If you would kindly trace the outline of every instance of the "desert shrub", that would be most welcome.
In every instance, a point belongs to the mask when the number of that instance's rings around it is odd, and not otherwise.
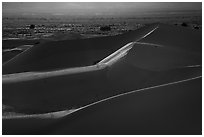
[[[35,27],[34,23],[33,25],[32,23],[29,28],[32,29],[36,28]]]
[[[109,26],[104,26],[100,27],[100,30],[103,31],[110,31],[111,29],[111,27]]]
[[[188,26],[187,23],[183,22],[181,25],[182,26],[187,27]]]
[[[40,42],[38,41],[36,42],[34,43],[36,44],[40,44]]]

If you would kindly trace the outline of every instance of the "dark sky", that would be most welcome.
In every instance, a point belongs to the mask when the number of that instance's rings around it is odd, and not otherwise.
[[[163,11],[194,10],[201,10],[202,8],[201,2],[169,2],[133,2],[129,3],[115,2],[109,3],[101,2],[103,3],[95,2],[84,2],[86,3],[78,2],[57,2],[34,2],[36,3],[30,2],[3,2],[2,7],[3,11],[2,9],[4,15],[8,14],[19,15],[33,15],[40,14],[45,13],[43,14],[58,15],[122,15],[148,12],[157,11]]]

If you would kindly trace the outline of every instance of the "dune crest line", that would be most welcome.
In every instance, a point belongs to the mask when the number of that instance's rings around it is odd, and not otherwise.
[[[151,46],[162,47],[164,47],[162,45],[150,43],[142,42],[134,42],[135,44],[139,44]]]
[[[200,64],[196,65],[192,65],[186,66],[183,67],[189,67],[191,68],[196,67],[202,67],[202,65],[198,65]]]
[[[129,50],[134,46],[134,42],[131,42],[127,44],[121,48],[110,55],[99,62],[98,65],[104,64],[109,65],[111,65],[116,61],[126,55]]]
[[[93,66],[89,66],[73,68],[59,70],[43,72],[30,72],[18,73],[3,75],[2,78],[2,83],[14,82],[19,81],[23,81],[36,79],[45,78],[56,76],[64,75],[69,74],[81,73],[86,72],[98,70],[102,69],[106,66],[102,65],[91,65]]]
[[[74,110],[70,113],[69,114],[73,113],[77,111],[81,110],[94,105],[99,103],[104,102],[108,100],[109,100],[122,96],[137,92],[144,91],[144,90],[153,89],[166,86],[172,85],[180,83],[189,81],[201,78],[203,76],[198,76],[196,77],[190,78],[178,81],[168,83],[155,86],[154,86],[143,88],[136,90],[135,90],[128,92],[120,94],[110,97],[106,98],[96,102],[90,104]]]
[[[138,41],[139,41],[144,38],[151,34],[152,33],[157,29],[160,27],[158,26],[156,26],[156,27],[146,34],[142,37],[137,40]]]

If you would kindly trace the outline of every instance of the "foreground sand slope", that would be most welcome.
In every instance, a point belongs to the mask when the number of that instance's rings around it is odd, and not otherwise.
[[[201,134],[202,128],[202,101],[201,78],[181,83],[155,88],[133,93],[109,100],[100,103],[87,108],[64,118],[53,126],[48,134],[115,134]]]
[[[183,81],[161,85],[140,90],[132,91],[130,93],[124,94],[100,101],[87,106],[83,107],[72,113],[67,112],[67,115],[60,118],[55,118],[53,112],[53,117],[44,117],[43,115],[39,116],[10,119],[3,119],[3,134],[79,134],[129,134],[201,134],[202,128],[202,85],[201,87],[202,80],[198,76],[197,78],[188,79]],[[62,116],[64,112],[59,112]]]

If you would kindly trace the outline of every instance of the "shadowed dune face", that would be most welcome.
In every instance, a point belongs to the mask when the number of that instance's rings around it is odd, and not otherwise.
[[[33,47],[3,65],[3,84],[2,86],[3,104],[16,108],[19,112],[28,113],[41,113],[78,108],[112,96],[125,93],[130,91],[193,78],[198,77],[202,75],[201,56],[199,49],[201,45],[200,33],[184,28],[175,28],[171,26],[160,24],[153,24],[132,32],[116,36],[90,39],[51,42]],[[145,134],[200,134],[201,122],[201,79],[198,79],[190,81],[148,90],[123,96],[116,99],[111,99],[106,102],[99,103],[90,107],[57,120],[50,125],[45,126],[48,130],[42,129],[44,134]],[[92,66],[93,70],[88,71],[88,67],[78,73],[70,73],[66,72],[62,73],[58,69],[70,70],[69,67],[77,67],[87,65],[91,65],[100,61],[126,44],[131,42],[135,42],[130,49],[126,53],[118,52],[123,55],[113,63],[106,63]],[[17,131],[8,126],[14,121],[10,120],[4,120],[4,129],[5,133],[27,133],[20,129]],[[26,73],[14,74],[18,72],[27,72],[31,71],[31,75],[25,80],[21,80]],[[35,78],[49,71],[56,74],[44,77]],[[40,128],[30,128],[31,133],[39,133],[35,130]],[[28,118],[22,126],[22,127],[33,120]],[[15,80],[15,76],[20,78],[20,80]],[[191,40],[184,40],[191,36]],[[18,124],[21,120],[16,120]]]
[[[2,55],[2,63],[4,63],[9,60],[16,56],[17,55],[23,52],[22,50],[12,50],[14,51],[3,52]]]
[[[186,67],[185,63],[189,64],[192,63],[191,60],[186,60],[183,58],[184,60],[180,62],[180,65],[176,65],[180,60],[177,61],[174,57],[172,59],[170,56],[167,58],[163,57],[163,54],[157,54],[157,56],[160,56],[160,61],[154,60],[154,56],[151,55],[152,54],[146,55],[145,54],[141,55],[136,53],[135,52],[136,58],[133,58],[132,52],[134,51],[134,47],[124,59],[122,59],[111,66],[109,67],[109,71],[107,71],[107,76],[109,81],[110,81],[112,86],[116,88],[118,91],[122,91],[122,92],[131,90],[138,89],[150,86],[158,85],[174,81],[176,81],[193,77],[200,76],[202,68],[201,67]],[[167,67],[169,64],[166,62],[172,62],[171,66]],[[141,50],[137,48],[140,54]],[[147,57],[150,61],[145,60]],[[163,65],[158,63],[158,62],[163,63]],[[154,52],[150,52],[153,54],[154,55]],[[143,49],[143,47],[140,48]],[[137,62],[134,61],[136,60]],[[155,69],[150,69],[153,68]]]
[[[23,45],[13,48],[3,49],[2,58],[2,62],[3,64],[13,58],[21,53],[26,50],[33,46],[34,45]]]
[[[28,113],[38,113],[61,110],[69,108],[69,109],[78,107],[96,101],[102,97],[107,96],[104,92],[113,90],[109,85],[108,81],[106,77],[106,69],[104,70],[96,71],[84,73],[69,75],[55,76],[55,77],[24,81],[22,82],[18,82],[3,84],[5,90],[3,99],[5,104],[11,105],[18,109]],[[10,97],[11,93],[15,98]]]
[[[193,52],[197,52],[201,54],[202,50],[202,31],[198,30],[194,30],[177,26],[172,26],[161,24],[159,24],[159,29],[156,29],[151,35],[140,40],[140,42],[145,42],[149,43],[162,45],[164,46],[180,48],[184,50],[187,50]]]
[[[134,93],[113,99],[103,102],[80,111],[77,113],[64,118],[51,128],[53,132],[50,134],[118,134],[184,134],[201,134],[202,116],[202,100],[201,79],[202,78],[190,81],[173,85],[162,87]]]
[[[145,70],[158,71],[166,70],[174,68],[187,66],[192,65],[201,64],[202,62],[202,58],[200,54],[190,53],[192,52],[186,52],[182,50],[179,50],[179,48],[169,48],[165,46],[160,47],[156,46],[151,46],[151,45],[147,43],[143,44],[142,43],[140,44],[135,44],[133,48],[132,48],[127,56],[128,59],[126,61],[138,68],[145,69]]]

